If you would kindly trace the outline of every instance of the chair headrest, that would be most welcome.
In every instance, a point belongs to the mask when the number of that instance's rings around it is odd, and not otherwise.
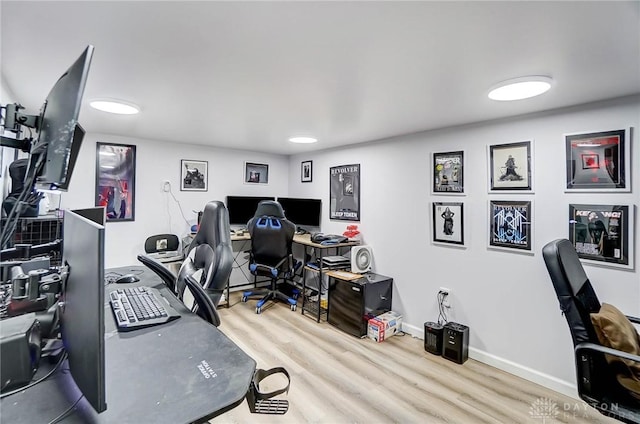
[[[190,249],[195,246],[202,244],[208,244],[213,247],[223,243],[230,244],[230,236],[228,212],[223,202],[219,201],[210,201],[205,206],[200,223],[200,226],[191,244]]]
[[[255,213],[254,217],[266,216],[270,216],[280,218],[285,218],[284,210],[283,209],[279,202],[275,201],[268,200],[264,200],[259,203]]]

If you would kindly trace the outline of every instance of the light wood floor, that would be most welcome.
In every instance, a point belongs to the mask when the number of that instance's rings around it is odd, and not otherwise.
[[[471,359],[460,365],[424,351],[423,341],[408,335],[394,336],[379,344],[367,339],[353,337],[324,322],[319,323],[299,311],[293,312],[283,303],[269,304],[259,316],[255,312],[255,299],[243,304],[237,294],[231,298],[231,308],[220,308],[221,322],[220,329],[257,362],[258,368],[285,367],[291,375],[291,389],[284,398],[290,401],[289,411],[284,416],[251,414],[246,402],[209,422],[214,423],[513,423],[589,422],[594,423],[615,423],[583,403]],[[260,385],[264,392],[281,387],[285,380],[273,375]]]

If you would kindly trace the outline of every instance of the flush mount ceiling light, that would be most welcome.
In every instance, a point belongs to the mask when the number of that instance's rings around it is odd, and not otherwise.
[[[307,144],[316,143],[318,140],[316,138],[308,137],[292,137],[288,139],[290,140],[289,141],[293,143],[303,144]]]
[[[504,81],[492,87],[488,94],[489,99],[500,101],[510,101],[530,98],[544,93],[550,89],[553,81],[550,77],[544,76],[527,76]]]
[[[90,106],[98,110],[110,113],[119,114],[129,115],[136,114],[140,112],[140,108],[136,105],[126,102],[118,100],[106,99],[97,99],[90,102]]]

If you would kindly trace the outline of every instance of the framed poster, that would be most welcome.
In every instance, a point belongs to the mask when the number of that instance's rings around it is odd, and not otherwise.
[[[432,158],[433,179],[432,192],[435,194],[464,194],[464,164],[463,160],[464,156],[464,151],[454,151],[456,152],[437,153],[433,153]]]
[[[181,191],[208,191],[208,161],[185,160],[181,160],[181,185],[180,187]]]
[[[464,246],[464,214],[463,203],[459,202],[432,202],[432,222],[433,236],[432,241],[435,243],[444,243]]]
[[[302,162],[301,163],[301,182],[312,182],[312,161],[304,161]]]
[[[633,225],[634,205],[604,205],[582,204],[569,204],[569,239],[573,245],[579,257],[586,262],[603,265],[627,268],[633,268],[633,238],[634,232]]]
[[[352,164],[333,167],[330,168],[330,219],[356,221],[360,220],[360,164]]]
[[[245,162],[244,179],[244,183],[255,184],[268,184],[269,174],[269,165],[265,164]]]
[[[118,221],[135,221],[135,182],[136,160],[136,146],[98,142],[96,148],[96,180],[95,205],[105,207],[107,222]]]
[[[511,249],[529,252],[532,252],[532,228],[533,214],[531,201],[499,201],[489,200],[489,247]]]
[[[566,191],[617,191],[626,192],[630,191],[629,165],[629,135],[631,130],[622,129],[611,131],[565,135],[566,159]]]
[[[519,192],[533,192],[532,157],[532,141],[524,141],[522,142],[494,145],[490,145],[488,150],[489,176],[489,191],[495,191],[506,192],[510,191]]]

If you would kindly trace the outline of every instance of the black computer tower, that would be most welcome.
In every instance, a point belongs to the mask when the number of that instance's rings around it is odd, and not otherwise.
[[[461,364],[465,362],[468,358],[469,327],[464,325],[452,322],[450,322],[444,325],[443,344],[443,357],[457,363]]]
[[[424,349],[429,352],[436,355],[442,355],[443,345],[443,334],[444,330],[443,325],[435,322],[424,322]]]
[[[391,310],[392,304],[392,287],[393,279],[388,277],[372,273],[367,273],[361,278],[349,281],[333,277],[329,278],[328,322],[346,332],[358,337],[366,336],[368,327],[368,320]]]

